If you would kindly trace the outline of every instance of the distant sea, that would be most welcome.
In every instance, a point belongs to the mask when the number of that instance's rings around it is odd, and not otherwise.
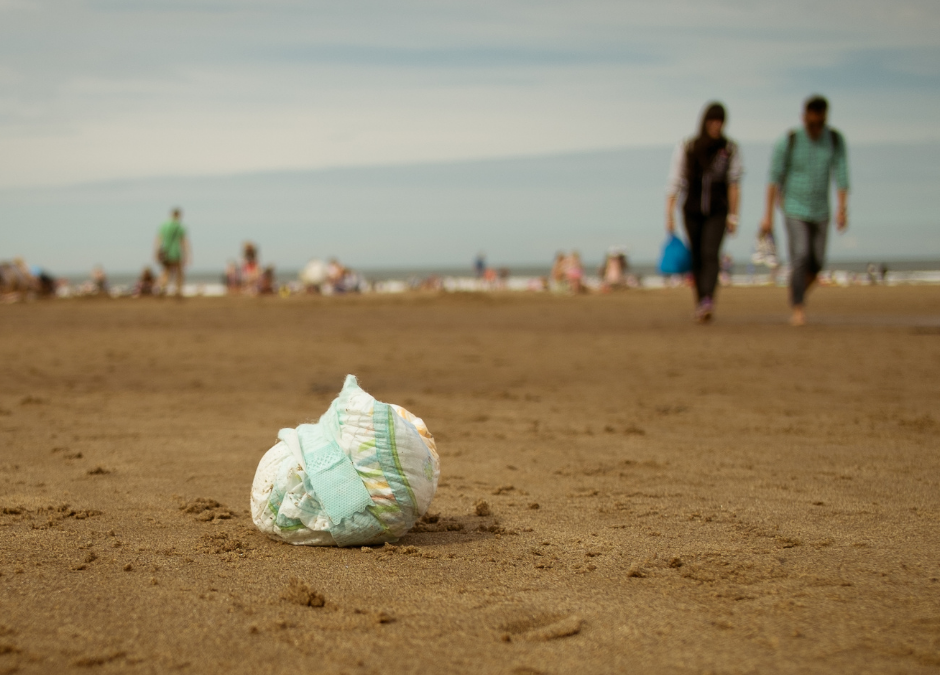
[[[425,278],[435,275],[442,277],[474,277],[474,270],[469,267],[442,267],[365,268],[356,271],[372,282],[393,280],[402,281]],[[855,260],[833,261],[826,266],[827,270],[834,271],[838,270],[857,273],[865,272],[869,264],[886,265],[890,272],[940,271],[940,259],[914,260],[910,259],[888,260],[874,260]],[[549,266],[510,265],[505,266],[513,277],[541,277],[550,274]],[[187,275],[187,282],[197,284],[222,282],[223,271],[196,270]],[[109,274],[109,283],[118,286],[128,286],[134,284],[138,277],[137,273],[119,272]],[[631,263],[630,272],[642,276],[657,274],[655,262]],[[295,269],[276,270],[277,280],[282,283],[298,279],[299,270]],[[748,261],[736,261],[732,271],[737,274],[750,271]],[[72,284],[78,284],[89,279],[89,275],[62,275]],[[597,272],[601,262],[585,263],[585,270],[589,275]],[[758,272],[767,270],[758,267]]]

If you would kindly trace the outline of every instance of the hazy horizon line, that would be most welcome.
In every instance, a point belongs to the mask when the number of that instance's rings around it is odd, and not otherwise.
[[[0,186],[0,194],[7,192],[27,192],[31,190],[66,189],[107,186],[149,181],[194,180],[261,177],[282,174],[319,173],[383,169],[410,169],[422,167],[467,165],[532,160],[557,159],[591,155],[612,154],[633,150],[672,148],[674,143],[643,143],[611,147],[511,155],[499,155],[443,160],[410,161],[363,164],[336,164],[320,166],[272,168],[243,171],[207,173],[152,174],[62,183],[41,183],[19,186]],[[940,145],[940,137],[915,141],[890,141],[854,142],[848,139],[850,147],[919,147],[925,145]],[[729,135],[732,140],[741,145],[768,145],[778,140],[742,140]]]

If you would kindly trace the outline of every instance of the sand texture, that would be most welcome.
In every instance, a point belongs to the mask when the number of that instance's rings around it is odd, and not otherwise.
[[[0,308],[0,673],[620,673],[937,673],[940,664],[940,287],[820,289],[811,299],[809,327],[788,328],[784,289],[729,289],[721,295],[714,326],[694,326],[687,289],[578,298],[479,295],[159,301],[49,301]],[[443,477],[429,516],[395,546],[347,549],[296,547],[266,539],[247,514],[249,489],[258,461],[282,428],[318,418],[349,372],[378,399],[403,405],[427,421],[440,450]]]

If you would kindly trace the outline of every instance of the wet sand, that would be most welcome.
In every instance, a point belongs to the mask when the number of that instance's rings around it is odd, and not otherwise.
[[[580,298],[482,295],[162,301],[52,301],[0,308],[0,673],[94,672],[163,673],[546,673],[938,672],[940,665],[940,287],[820,289],[811,299],[810,326],[791,330],[781,289],[727,289],[714,326],[692,326],[687,289]],[[252,526],[246,504],[255,467],[280,428],[317,418],[337,393],[347,372],[357,374],[366,391],[424,417],[439,444],[443,478],[428,521],[392,548],[338,550],[296,547],[268,540]]]

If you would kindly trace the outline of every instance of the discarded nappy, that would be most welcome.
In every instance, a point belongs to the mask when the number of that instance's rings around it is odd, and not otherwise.
[[[316,424],[301,424],[295,429],[282,429],[278,434],[279,441],[261,459],[252,485],[251,512],[255,525],[270,537],[298,545],[347,546],[375,544],[396,540],[407,532],[428,509],[437,487],[440,469],[434,440],[423,421],[399,406],[380,402],[360,388],[355,377],[348,374],[341,392]]]

